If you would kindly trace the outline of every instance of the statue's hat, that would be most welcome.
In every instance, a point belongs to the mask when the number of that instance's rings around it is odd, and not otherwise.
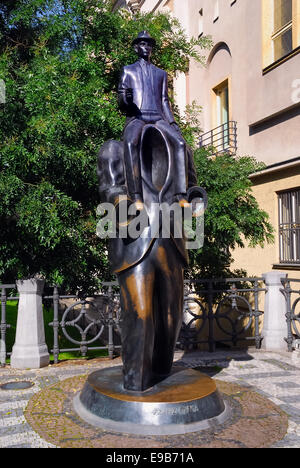
[[[137,37],[133,40],[132,45],[134,45],[138,43],[143,40],[146,41],[150,42],[152,46],[155,46],[156,44],[155,38],[154,40],[147,31],[143,31],[139,33]]]

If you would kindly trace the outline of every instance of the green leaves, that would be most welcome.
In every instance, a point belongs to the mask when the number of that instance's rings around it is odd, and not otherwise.
[[[201,58],[198,52],[199,41],[189,41],[173,17],[162,15],[139,15],[135,20],[125,11],[112,13],[109,0],[4,0],[0,6],[0,79],[6,80],[7,102],[0,107],[0,280],[10,282],[17,278],[42,274],[50,282],[60,282],[66,289],[92,291],[99,288],[100,281],[110,278],[105,242],[96,237],[96,208],[99,202],[96,168],[97,154],[102,144],[108,139],[121,139],[125,119],[118,110],[116,90],[121,67],[137,59],[130,43],[139,31],[146,29],[157,38],[158,47],[153,58],[157,65],[163,67],[172,75],[187,68],[190,57]]]
[[[38,244],[52,251],[63,239],[67,239],[75,235],[73,229],[79,214],[79,204],[73,200],[54,188],[49,182],[43,182],[38,185],[29,187],[26,194],[16,206],[16,212],[18,219],[17,226],[24,234],[28,234],[35,238]]]
[[[205,187],[208,193],[209,201],[208,208],[205,214],[205,240],[202,252],[191,253],[191,259],[193,271],[209,277],[218,277],[231,275],[230,266],[232,259],[232,252],[236,246],[241,247],[263,245],[274,240],[273,234],[274,230],[270,223],[267,213],[260,209],[257,202],[252,193],[249,175],[263,168],[263,164],[259,163],[253,158],[248,156],[236,158],[226,154],[212,158],[209,151],[202,149],[195,151],[194,155],[199,184]]]

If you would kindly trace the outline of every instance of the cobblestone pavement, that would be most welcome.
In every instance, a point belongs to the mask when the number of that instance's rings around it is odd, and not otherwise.
[[[247,387],[271,401],[288,415],[289,422],[286,436],[272,447],[281,448],[300,448],[300,352],[280,353],[249,350],[247,351],[235,351],[217,352],[213,354],[198,351],[189,353],[177,352],[175,356],[175,363],[189,367],[198,367],[207,372],[210,376],[219,380]],[[63,363],[36,370],[22,370],[12,369],[8,366],[0,369],[0,386],[6,383],[26,380],[34,384],[31,388],[24,390],[4,390],[0,388],[0,448],[55,448],[56,446],[48,443],[37,434],[25,419],[24,412],[30,399],[37,393],[49,386],[74,376],[78,376],[89,373],[97,369],[121,364],[120,357],[112,361],[104,359]]]

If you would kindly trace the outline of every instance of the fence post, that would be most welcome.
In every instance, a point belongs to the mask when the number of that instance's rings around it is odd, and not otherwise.
[[[6,321],[6,291],[4,287],[1,292],[1,330],[0,351],[0,363],[1,367],[4,367],[6,363],[6,330],[7,326]]]
[[[254,285],[254,301],[255,307],[254,311],[255,331],[255,341],[256,349],[260,349],[262,339],[259,328],[259,318],[262,314],[259,310],[259,284],[258,280],[255,280]]]
[[[291,352],[293,351],[293,327],[292,329],[293,314],[291,302],[291,296],[292,290],[291,285],[289,280],[285,282],[284,287],[284,292],[286,300],[286,308],[287,306],[286,314],[287,332],[287,336],[286,340],[288,347],[288,351]]]
[[[53,321],[51,325],[53,326],[53,353],[54,363],[57,364],[59,359],[59,337],[58,333],[60,324],[59,321],[59,294],[58,287],[54,285],[53,296],[53,304],[54,316]]]
[[[273,271],[262,275],[266,285],[267,291],[265,296],[264,319],[264,323],[262,333],[263,338],[262,345],[262,349],[269,351],[286,351],[287,349],[286,341],[285,341],[287,332],[286,313],[286,300],[281,290],[283,286],[282,284],[282,280],[287,278],[287,274],[282,272]]]
[[[19,294],[19,300],[17,324],[16,337],[11,356],[11,367],[20,369],[33,368],[40,368],[49,365],[49,355],[47,346],[45,342],[45,337],[43,313],[42,302],[42,295],[44,287],[44,280],[34,279],[17,281],[17,287]]]

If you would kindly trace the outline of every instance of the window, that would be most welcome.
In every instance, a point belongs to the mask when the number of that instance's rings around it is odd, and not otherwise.
[[[300,264],[300,189],[295,190],[279,194],[279,241],[280,263],[285,264]]]
[[[219,128],[221,125],[223,128],[221,137],[220,135],[220,129],[217,130],[215,136],[216,143],[221,144],[224,152],[229,146],[229,122],[230,118],[229,99],[229,83],[227,79],[223,83],[216,87],[213,91],[215,96],[214,100],[214,104],[215,126]]]
[[[203,36],[204,28],[204,20],[203,13],[203,9],[202,7],[199,11],[199,34],[198,36],[199,38]]]
[[[219,17],[219,0],[215,0],[214,8],[214,12],[213,21],[214,22],[218,21]]]
[[[228,83],[227,79],[226,82],[215,90],[216,95],[217,115],[217,125],[222,125],[229,122],[229,90]]]
[[[293,0],[274,0],[274,34],[272,35],[272,39],[274,43],[274,61],[278,60],[289,53],[293,50]]]
[[[262,45],[263,51],[263,68],[266,72],[272,69],[299,52],[300,48],[300,0],[262,0],[262,9],[263,31]]]

